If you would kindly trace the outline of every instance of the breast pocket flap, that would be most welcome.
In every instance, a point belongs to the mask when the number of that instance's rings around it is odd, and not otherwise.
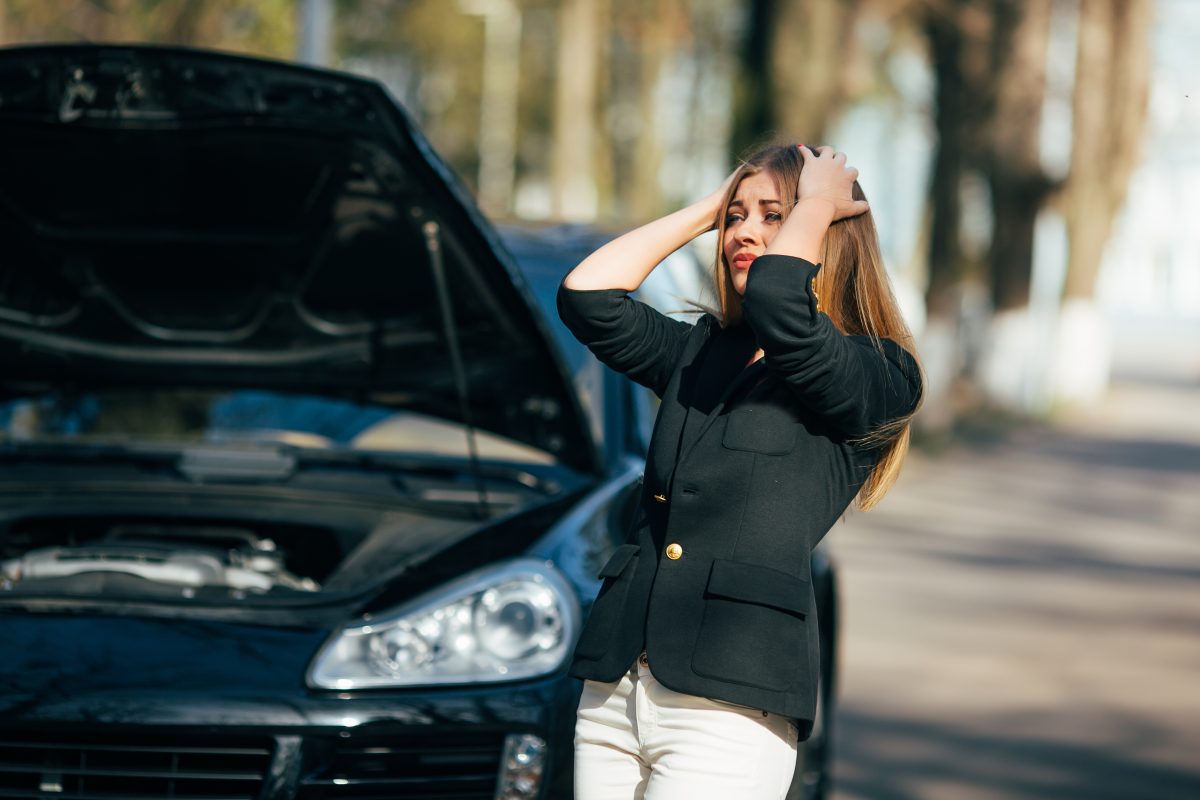
[[[795,422],[776,409],[758,408],[739,408],[729,413],[722,439],[723,446],[729,449],[757,452],[766,455],[783,455],[789,453],[794,449],[797,435]]]
[[[808,582],[790,574],[765,566],[721,559],[717,559],[713,562],[705,594],[776,608],[802,616],[807,614],[809,590]]]
[[[623,544],[616,549],[611,557],[600,570],[598,577],[602,578],[619,576],[624,570],[631,560],[640,550],[640,546],[635,544]]]

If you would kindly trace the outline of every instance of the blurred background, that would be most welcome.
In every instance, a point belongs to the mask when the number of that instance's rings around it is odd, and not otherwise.
[[[829,541],[843,573],[841,700],[835,726],[837,798],[1200,798],[1200,278],[1200,1],[1186,0],[0,0],[0,45],[55,41],[156,42],[210,47],[327,66],[376,77],[406,106],[490,215],[497,219],[587,221],[621,229],[708,194],[752,145],[771,139],[833,144],[860,168],[896,291],[919,343],[928,379],[915,450],[899,486],[876,512],[849,518]],[[714,242],[700,241],[696,252],[710,263]]]

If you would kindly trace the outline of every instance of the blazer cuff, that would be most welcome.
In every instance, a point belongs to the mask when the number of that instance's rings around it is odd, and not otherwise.
[[[571,289],[560,283],[557,294],[556,303],[560,317],[566,326],[586,344],[610,331],[622,317],[628,294],[624,289],[601,289],[587,290]]]
[[[749,269],[747,285],[743,298],[743,306],[784,305],[797,321],[810,324],[818,315],[816,298],[812,290],[812,283],[822,266],[802,258],[779,254],[767,254],[754,259]]]

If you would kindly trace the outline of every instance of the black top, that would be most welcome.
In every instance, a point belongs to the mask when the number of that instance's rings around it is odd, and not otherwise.
[[[651,389],[663,399],[649,449],[641,506],[627,540],[601,571],[604,583],[576,649],[571,674],[600,681],[617,681],[644,645],[656,677],[669,688],[811,720],[815,709],[818,646],[809,569],[811,551],[853,499],[878,459],[879,448],[857,441],[882,424],[912,412],[921,396],[919,373],[914,358],[893,341],[843,335],[816,307],[810,285],[819,267],[799,258],[770,254],[754,261],[743,300],[744,325],[723,329],[707,314],[694,325],[668,318],[618,290],[559,290],[559,311],[566,325],[605,363]],[[764,349],[765,359],[746,367],[757,347]]]

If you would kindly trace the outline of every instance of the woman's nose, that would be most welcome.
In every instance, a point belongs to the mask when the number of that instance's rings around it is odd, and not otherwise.
[[[761,241],[761,227],[756,221],[750,220],[746,220],[738,227],[737,237],[739,241],[752,243]]]

